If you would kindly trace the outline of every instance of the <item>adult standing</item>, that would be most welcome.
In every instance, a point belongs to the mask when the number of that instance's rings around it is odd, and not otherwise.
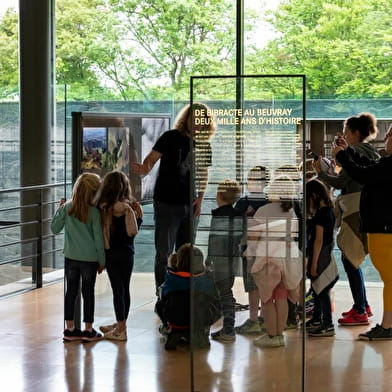
[[[366,237],[360,230],[359,204],[362,186],[356,179],[352,178],[348,172],[343,168],[338,175],[332,175],[321,170],[321,156],[313,165],[319,178],[328,185],[341,190],[341,195],[337,198],[335,211],[340,218],[340,228],[337,238],[337,243],[342,253],[342,262],[347,275],[354,303],[351,309],[342,313],[343,317],[338,320],[339,324],[347,326],[369,324],[368,317],[372,316],[372,312],[367,300],[366,291],[362,271],[360,267],[367,253],[367,244]],[[379,155],[374,148],[368,141],[374,138],[378,133],[376,117],[369,113],[360,113],[359,115],[347,118],[344,123],[342,140],[358,154],[373,159],[378,159]]]
[[[144,176],[151,171],[157,161],[160,160],[160,165],[153,196],[155,228],[155,282],[157,288],[163,283],[166,271],[168,257],[183,244],[191,242],[190,233],[190,205],[193,205],[193,213],[196,218],[200,216],[203,197],[208,180],[208,169],[212,163],[211,145],[209,141],[216,129],[215,121],[207,105],[200,103],[194,103],[192,107],[188,104],[180,112],[175,120],[174,129],[167,131],[160,137],[144,160],[142,164],[135,162],[131,165],[132,171]],[[191,140],[193,140],[195,151],[195,191],[191,201],[191,169],[192,165],[190,152]]]
[[[391,265],[392,245],[392,205],[391,201],[392,181],[392,127],[390,127],[385,137],[386,149],[386,156],[373,161],[356,153],[344,140],[338,140],[337,144],[333,147],[333,151],[343,168],[348,172],[351,177],[363,185],[360,202],[360,211],[362,227],[362,231],[367,233],[369,252],[372,261],[379,272],[384,283],[383,296],[383,314],[382,321],[369,331],[359,335],[359,339],[366,340],[379,340],[392,339],[392,269]]]

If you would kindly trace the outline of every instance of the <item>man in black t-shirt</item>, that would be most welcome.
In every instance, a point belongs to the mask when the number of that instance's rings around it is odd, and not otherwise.
[[[209,114],[209,109],[205,104],[195,103],[192,108],[188,105],[182,109],[175,122],[175,129],[165,132],[157,141],[150,152],[141,164],[134,162],[131,170],[141,175],[146,175],[160,158],[160,165],[154,191],[155,246],[156,250],[155,261],[155,282],[157,288],[163,283],[169,255],[185,243],[191,242],[190,233],[190,206],[192,206],[194,216],[199,217],[201,210],[201,205],[208,180],[208,169],[212,162],[211,148],[209,140],[215,130],[215,121]],[[195,167],[194,174],[195,184],[191,184],[191,156],[190,151],[191,143],[193,143],[195,154]]]

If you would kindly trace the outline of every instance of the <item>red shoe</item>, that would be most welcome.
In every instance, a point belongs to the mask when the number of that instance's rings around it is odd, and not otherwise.
[[[363,325],[368,325],[369,323],[368,317],[366,313],[362,314],[359,314],[355,309],[352,313],[347,316],[339,319],[338,322],[339,324],[348,326]]]
[[[352,307],[349,311],[343,312],[342,311],[342,315],[341,313],[342,317],[347,317],[352,315],[350,314],[352,314],[357,311]]]
[[[342,316],[345,317],[352,315],[353,313],[357,313],[357,311],[353,308],[349,309],[351,310],[342,313]],[[371,306],[367,306],[366,308],[366,312],[368,317],[372,317],[373,315],[373,313],[370,307]]]
[[[370,306],[368,305],[366,308],[366,312],[368,317],[372,317],[373,315],[373,313]]]

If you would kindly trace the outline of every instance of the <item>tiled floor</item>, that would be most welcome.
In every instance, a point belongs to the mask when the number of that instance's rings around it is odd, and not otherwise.
[[[207,392],[293,392],[302,390],[302,329],[286,331],[286,346],[281,348],[261,349],[253,345],[252,337],[238,336],[235,344],[223,344],[212,341],[210,350],[194,352],[192,356],[185,347],[173,352],[165,351],[157,329],[158,321],[154,313],[153,281],[151,274],[135,274],[132,278],[132,311],[129,321],[127,342],[102,341],[88,344],[62,342],[63,316],[63,284],[57,284],[0,301],[0,379],[2,391],[55,392],[103,391],[172,392],[194,391]],[[329,392],[349,391],[364,392],[383,392],[392,391],[392,341],[370,343],[356,340],[357,335],[369,327],[336,327],[336,336],[331,338],[310,338],[305,341],[306,391]],[[112,321],[113,315],[110,290],[105,279],[100,279],[97,286],[96,326]],[[334,290],[336,317],[351,306],[350,294],[345,284],[339,283]],[[372,326],[381,319],[381,287],[374,285],[367,288],[375,315],[372,319]],[[240,280],[236,284],[236,297],[238,302],[246,303]],[[238,325],[248,316],[246,311],[236,313]]]

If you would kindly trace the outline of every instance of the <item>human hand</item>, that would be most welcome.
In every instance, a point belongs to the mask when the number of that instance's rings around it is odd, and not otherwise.
[[[99,265],[97,269],[98,273],[99,274],[100,274],[104,271],[106,267],[101,265]]]
[[[312,265],[310,270],[310,274],[312,277],[316,277],[318,276],[317,271],[317,265],[313,264]]]
[[[131,204],[131,206],[134,211],[136,215],[136,218],[142,218],[143,216],[143,211],[141,206],[139,202],[133,201]]]
[[[64,204],[66,203],[67,199],[65,198],[61,198],[59,203],[59,207],[60,207]]]
[[[193,202],[193,212],[195,217],[199,217],[201,214],[201,207],[203,198],[199,196]]]
[[[131,172],[134,173],[141,175],[143,171],[143,165],[137,162],[132,162],[130,166]]]
[[[335,157],[336,155],[339,151],[343,151],[346,149],[342,147],[344,146],[342,146],[337,144],[333,144],[331,150],[332,153]]]

